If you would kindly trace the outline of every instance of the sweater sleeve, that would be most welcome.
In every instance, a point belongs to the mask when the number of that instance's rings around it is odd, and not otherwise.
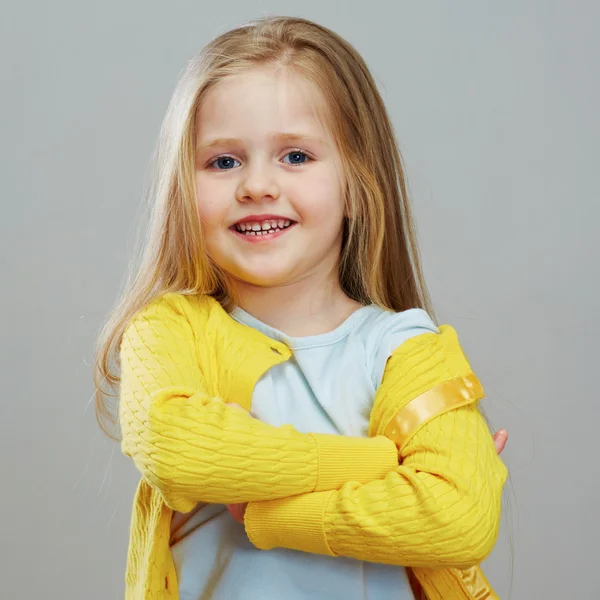
[[[150,304],[134,317],[124,333],[120,350],[121,378],[119,415],[122,434],[122,451],[130,456],[146,481],[160,493],[165,503],[172,509],[187,513],[197,502],[230,503],[281,498],[297,494],[336,489],[349,480],[369,481],[383,476],[398,463],[395,444],[382,435],[369,439],[322,434],[302,434],[290,426],[274,427],[251,417],[244,411],[210,394],[198,357],[197,343],[203,332],[192,326],[185,296],[168,294]]]
[[[263,549],[281,547],[334,556],[339,555],[375,562],[415,567],[469,567],[482,561],[492,549],[499,529],[502,488],[508,472],[497,455],[486,423],[476,405],[483,392],[478,384],[469,391],[461,382],[476,382],[452,329],[442,325],[440,334],[425,334],[405,342],[390,358],[373,409],[371,434],[385,433],[396,439],[401,463],[382,480],[365,483],[348,482],[338,490],[311,493],[274,501],[250,503],[246,513],[246,531],[254,545]]]

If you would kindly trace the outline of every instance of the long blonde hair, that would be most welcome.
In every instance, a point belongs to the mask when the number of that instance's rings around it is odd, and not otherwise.
[[[419,306],[433,313],[422,272],[401,158],[385,106],[364,60],[348,42],[327,28],[300,18],[268,17],[229,31],[209,43],[199,55],[190,61],[174,92],[161,129],[155,156],[149,195],[151,210],[149,230],[139,266],[133,267],[122,294],[99,335],[94,371],[96,415],[103,430],[116,440],[117,412],[107,399],[116,397],[119,381],[119,349],[123,334],[132,317],[155,298],[168,292],[212,295],[228,310],[235,304],[226,275],[206,256],[196,204],[194,180],[196,117],[201,103],[211,88],[225,77],[267,64],[292,69],[314,83],[323,95],[329,114],[329,126],[343,159],[346,200],[350,218],[345,220],[339,274],[341,286],[348,296],[364,304],[372,303],[396,312]]]

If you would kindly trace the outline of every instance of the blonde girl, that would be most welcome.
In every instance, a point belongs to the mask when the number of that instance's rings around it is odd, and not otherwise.
[[[221,35],[190,62],[175,91],[162,128],[155,167],[152,220],[143,262],[101,335],[96,372],[98,415],[108,431],[112,412],[101,389],[103,380],[121,388],[118,415],[123,451],[133,459],[142,476],[134,501],[126,578],[126,599],[233,600],[322,598],[455,600],[496,597],[478,566],[494,547],[499,525],[502,488],[507,475],[477,404],[484,394],[450,326],[436,326],[421,271],[400,157],[386,110],[364,61],[346,41],[326,28],[300,18],[267,18]]]

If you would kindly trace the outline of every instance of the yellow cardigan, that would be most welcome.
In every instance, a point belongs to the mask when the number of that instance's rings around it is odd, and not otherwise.
[[[172,511],[189,512],[198,502],[221,503],[249,502],[245,522],[249,539],[260,549],[279,547],[406,566],[419,596],[433,600],[480,600],[497,598],[477,565],[492,551],[499,529],[502,489],[508,472],[496,453],[487,425],[476,407],[484,392],[472,373],[451,326],[442,326],[439,333],[422,334],[403,343],[390,358],[371,413],[369,438],[300,433],[291,426],[275,427],[258,421],[229,402],[249,410],[255,384],[269,368],[291,358],[289,347],[233,320],[213,298],[169,293],[156,300],[137,314],[127,328],[120,349],[121,377],[120,412],[123,452],[133,459],[142,476],[134,501],[126,577],[126,600],[176,600],[178,596],[176,574],[169,545]]]

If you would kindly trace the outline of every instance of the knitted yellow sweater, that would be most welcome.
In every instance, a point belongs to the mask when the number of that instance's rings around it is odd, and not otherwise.
[[[121,347],[121,389],[120,416],[123,452],[132,457],[142,476],[134,501],[126,578],[126,600],[178,599],[176,575],[169,547],[170,525],[173,510],[188,512],[199,502],[226,503],[249,502],[245,520],[248,537],[260,549],[279,547],[406,566],[430,600],[496,599],[478,565],[492,550],[499,529],[501,492],[507,474],[476,405],[483,393],[460,348],[453,329],[442,325],[440,334],[425,334],[406,341],[391,356],[370,417],[370,438],[298,433],[292,426],[274,427],[260,422],[228,402],[249,409],[255,384],[265,371],[292,356],[288,347],[232,320],[213,298],[168,294],[151,303],[134,318],[126,330]]]

